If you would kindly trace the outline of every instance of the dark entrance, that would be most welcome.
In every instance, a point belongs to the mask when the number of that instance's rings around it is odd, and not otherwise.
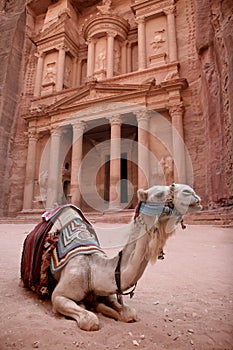
[[[121,203],[127,203],[128,201],[128,180],[127,182],[128,176],[128,171],[127,164],[128,166],[127,157],[127,153],[122,153],[121,156],[121,184],[120,195],[120,199]]]
[[[105,201],[109,201],[109,196],[110,180],[110,155],[106,155],[105,158],[105,169],[104,186],[104,199]]]
[[[120,179],[121,183],[120,194],[120,202],[123,203],[127,203],[128,201],[128,181],[127,183],[128,175],[128,171],[127,167],[128,167],[127,157],[127,153],[126,152],[121,154],[120,171]],[[104,195],[104,199],[105,201],[109,201],[109,197],[110,179],[110,155],[106,155],[105,160],[105,174]]]

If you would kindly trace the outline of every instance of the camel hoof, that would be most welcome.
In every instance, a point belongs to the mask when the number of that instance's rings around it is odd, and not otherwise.
[[[132,323],[138,321],[138,316],[137,318],[136,310],[127,306],[124,306],[121,311],[120,314],[120,321],[128,323]]]
[[[99,324],[94,324],[90,325],[84,324],[81,323],[83,322],[79,323],[79,327],[81,330],[88,331],[98,331],[100,327],[99,328]]]
[[[99,330],[99,321],[96,315],[92,315],[92,317],[84,317],[79,320],[78,324],[80,329],[87,331],[95,331]]]

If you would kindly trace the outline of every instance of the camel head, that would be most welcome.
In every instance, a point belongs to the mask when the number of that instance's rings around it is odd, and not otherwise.
[[[188,211],[197,211],[202,209],[201,202],[200,198],[190,186],[183,184],[173,184],[170,186],[154,186],[146,190],[138,189],[138,199],[142,202],[146,202],[150,206],[157,205],[157,208],[160,208],[161,213],[166,214],[166,211],[169,215],[169,207],[171,212],[175,210],[182,216]]]
[[[146,190],[139,189],[137,194],[138,194],[139,203],[136,209],[135,216],[135,220],[138,215],[138,219],[145,224],[143,226],[148,228],[150,232],[156,232],[157,229],[160,233],[160,248],[162,249],[168,236],[174,233],[178,223],[180,223],[183,229],[186,227],[183,222],[183,216],[189,211],[195,211],[203,209],[200,203],[201,199],[190,186],[183,184],[173,184],[170,186],[154,186]],[[158,256],[158,238],[156,234],[152,234],[148,249],[148,254],[149,260],[153,263],[155,262]],[[143,216],[143,220],[140,216],[141,213]]]

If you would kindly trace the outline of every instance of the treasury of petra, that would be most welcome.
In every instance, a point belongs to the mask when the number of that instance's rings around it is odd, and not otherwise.
[[[231,220],[233,197],[232,161],[233,69],[233,3],[227,0],[29,0],[2,0],[0,6],[0,53],[1,59],[0,90],[0,184],[1,188],[0,217],[25,217],[36,215],[59,204],[72,203],[78,206],[85,212],[109,213],[113,211],[130,212],[137,204],[137,188],[145,188],[157,184],[186,183],[192,186],[202,199],[203,209],[193,220],[229,224]]]

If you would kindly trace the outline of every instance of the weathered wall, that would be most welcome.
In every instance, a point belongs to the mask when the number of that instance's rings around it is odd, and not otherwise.
[[[23,75],[22,74],[23,51],[25,31],[25,21],[26,17],[25,10],[25,0],[13,0],[9,1],[2,1],[0,6],[0,33],[4,33],[0,38],[0,64],[1,68],[0,73],[0,155],[0,194],[0,215],[6,215],[9,201],[10,181],[10,176],[13,165],[14,167],[12,156],[12,148],[16,131],[17,119]]]
[[[200,99],[201,88],[200,69],[200,63],[196,48],[196,29],[197,23],[196,21],[194,0],[181,0],[176,3],[177,11],[177,15],[176,19],[177,29],[178,58],[180,63],[180,74],[182,78],[186,78],[189,86],[186,90],[182,91],[182,97],[185,109],[185,113],[183,121],[184,125],[184,130],[185,144],[188,150],[192,162],[194,177],[194,188],[198,194],[199,192],[205,204],[209,200],[205,195],[206,182],[205,173],[202,165],[207,163],[205,149],[206,145],[204,116],[202,112],[202,107]]]
[[[196,16],[196,44],[200,62],[201,90],[200,94],[205,125],[204,129],[206,142],[206,161],[205,166],[206,188],[206,195],[208,196],[209,208],[219,207],[217,206],[232,204],[233,184],[232,154],[233,146],[232,134],[233,94],[233,2],[226,0],[223,1],[215,0],[204,1],[200,0],[195,0]]]

